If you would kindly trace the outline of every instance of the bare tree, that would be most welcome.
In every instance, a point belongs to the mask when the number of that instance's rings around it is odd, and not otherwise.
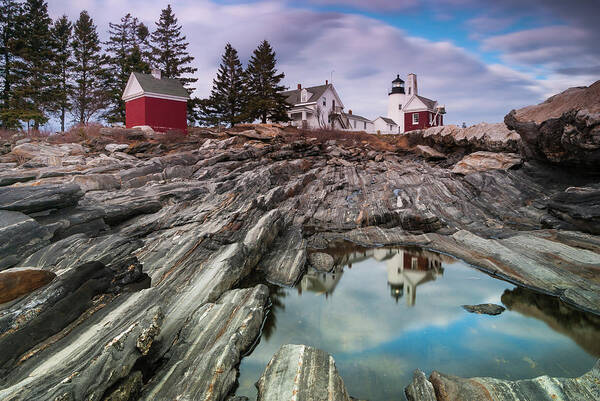
[[[331,109],[328,114],[325,109],[323,109],[321,105],[317,105],[316,110],[316,114],[319,126],[322,129],[333,129],[334,127],[333,117],[334,113]]]

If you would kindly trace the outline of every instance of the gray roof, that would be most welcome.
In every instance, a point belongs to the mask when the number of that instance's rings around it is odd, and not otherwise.
[[[382,118],[386,123],[390,124],[397,125],[395,121],[391,119],[386,117],[380,116],[381,120]]]
[[[436,101],[432,100],[422,96],[416,95],[416,97],[424,103],[429,110],[433,110],[435,106]]]
[[[189,98],[189,94],[182,84],[179,80],[165,78],[157,79],[149,74],[134,72],[134,75],[141,86],[144,92],[148,92],[153,93]]]
[[[297,89],[283,92],[281,94],[286,98],[286,102],[293,106],[300,103],[307,103],[316,102],[323,94],[332,84],[323,85],[311,87],[303,88],[313,95],[305,102],[301,102],[301,89]]]
[[[345,117],[363,121],[369,122],[372,121],[364,117],[359,115],[346,113],[342,113]]]

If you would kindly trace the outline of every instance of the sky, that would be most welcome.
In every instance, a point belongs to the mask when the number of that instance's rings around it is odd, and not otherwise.
[[[299,82],[305,87],[324,84],[326,80],[332,81],[346,109],[371,119],[387,114],[387,99],[392,80],[398,75],[405,78],[409,72],[417,75],[420,95],[433,99],[446,106],[445,124],[500,122],[511,109],[538,103],[550,96],[573,86],[589,85],[600,78],[600,29],[597,19],[600,8],[600,0],[497,0],[493,1],[467,0],[256,0],[177,0],[170,3],[187,37],[197,70],[196,96],[208,97],[226,42],[231,43],[238,51],[244,64],[262,39],[269,40],[277,53],[278,69],[285,73],[284,85],[294,89]],[[108,22],[116,22],[127,13],[131,13],[153,29],[161,11],[170,2],[155,0],[48,0],[52,18],[65,14],[74,20],[83,8],[91,14],[103,39],[107,37]]]

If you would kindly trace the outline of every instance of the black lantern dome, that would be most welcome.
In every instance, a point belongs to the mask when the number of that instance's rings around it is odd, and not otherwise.
[[[391,94],[399,93],[404,95],[405,91],[404,85],[405,81],[400,78],[398,73],[396,80],[395,78],[392,82],[392,89],[390,93]]]

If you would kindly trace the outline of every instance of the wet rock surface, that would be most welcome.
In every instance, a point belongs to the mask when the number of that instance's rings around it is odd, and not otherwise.
[[[425,159],[399,138],[355,135],[341,138],[266,127],[243,127],[230,133],[192,132],[190,137],[173,143],[138,132],[123,132],[121,139],[97,137],[85,143],[84,152],[57,150],[62,163],[30,163],[9,151],[0,161],[16,165],[0,172],[0,269],[19,267],[41,269],[57,276],[48,284],[0,306],[0,398],[8,400],[35,399],[43,400],[120,399],[139,393],[138,399],[227,399],[235,384],[236,366],[258,336],[268,302],[266,286],[238,289],[240,281],[260,271],[272,282],[291,286],[300,279],[308,264],[326,270],[330,261],[313,259],[314,252],[342,239],[369,246],[405,244],[419,245],[454,255],[499,277],[555,295],[574,306],[600,314],[600,241],[596,235],[596,182],[535,161],[525,162],[520,169],[478,171],[462,176],[449,170],[456,160]],[[321,369],[328,369],[321,378],[313,377],[320,392],[323,377],[329,377],[337,398],[348,399],[332,362],[317,351],[301,351]],[[514,134],[500,127],[502,144],[461,149],[513,151]],[[264,380],[261,393],[276,400],[277,390]],[[478,133],[472,143],[496,141]],[[128,149],[105,147],[113,143],[128,144]],[[43,149],[59,145],[33,144]]]
[[[263,374],[257,383],[258,391],[257,401],[277,401],[285,399],[294,399],[300,401],[349,401],[349,397],[342,379],[338,373],[332,356],[321,350],[303,345],[283,345],[268,364]]]

